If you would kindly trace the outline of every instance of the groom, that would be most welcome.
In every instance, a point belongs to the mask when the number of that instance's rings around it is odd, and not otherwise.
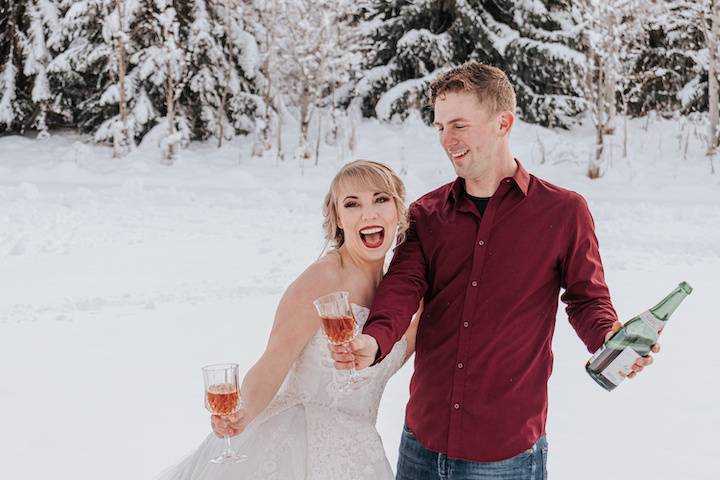
[[[415,365],[398,461],[397,480],[496,478],[541,479],[546,477],[547,445],[545,433],[548,400],[547,387],[553,360],[551,346],[560,289],[571,325],[591,353],[598,349],[609,335],[620,328],[605,281],[592,219],[585,200],[577,193],[557,187],[528,173],[512,155],[508,138],[515,120],[516,99],[513,88],[503,70],[471,61],[444,74],[431,84],[431,101],[439,139],[459,178],[423,196],[409,207],[411,226],[405,241],[396,250],[388,272],[378,288],[365,329],[352,344],[352,356],[340,348],[332,350],[337,368],[350,368],[354,360],[360,369],[382,360],[405,332],[421,298],[426,301],[417,332]],[[629,378],[653,361],[649,356],[636,361]]]

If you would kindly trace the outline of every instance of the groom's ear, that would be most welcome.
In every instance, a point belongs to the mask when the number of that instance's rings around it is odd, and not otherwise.
[[[509,111],[502,111],[498,116],[498,120],[499,128],[498,132],[500,136],[505,136],[509,134],[514,123],[515,117],[513,113]]]

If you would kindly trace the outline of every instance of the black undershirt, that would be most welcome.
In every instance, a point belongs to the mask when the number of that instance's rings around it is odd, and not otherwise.
[[[482,217],[489,201],[490,197],[476,197],[469,194],[466,191],[465,193],[467,196],[475,205],[477,209]]]

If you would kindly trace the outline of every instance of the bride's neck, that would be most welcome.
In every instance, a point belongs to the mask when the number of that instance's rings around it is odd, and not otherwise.
[[[351,274],[358,274],[372,282],[373,287],[377,287],[382,279],[383,275],[384,264],[384,260],[370,261],[363,259],[356,255],[354,255],[343,245],[336,251],[340,256],[343,268],[351,272]]]

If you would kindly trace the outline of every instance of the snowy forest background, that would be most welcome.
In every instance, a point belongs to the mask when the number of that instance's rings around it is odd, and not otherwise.
[[[427,83],[442,70],[472,58],[504,67],[517,89],[519,116],[511,135],[512,152],[532,174],[582,194],[591,208],[613,304],[622,320],[628,319],[656,303],[683,279],[695,288],[661,336],[662,349],[653,366],[609,394],[596,385],[582,368],[590,355],[569,324],[561,303],[553,339],[554,365],[549,385],[548,468],[552,479],[606,480],[609,469],[588,467],[609,460],[618,479],[718,480],[720,405],[717,302],[720,281],[720,178],[717,174],[717,61],[720,0],[418,0],[414,1],[342,0],[169,1],[165,0],[0,0],[0,478],[19,480],[55,478],[124,480],[153,478],[196,447],[209,432],[208,412],[203,409],[201,365],[236,361],[244,374],[264,351],[278,301],[289,283],[323,252],[321,205],[330,179],[344,162],[358,157],[387,163],[403,178],[410,202],[456,177],[439,143],[426,104]],[[395,465],[413,365],[410,361],[390,381],[382,397],[377,424],[391,465]]]
[[[384,122],[396,122],[417,114],[428,124],[432,122],[426,94],[428,83],[444,69],[472,58],[506,69],[517,91],[520,118],[527,122],[568,129],[581,122],[592,123],[595,131],[594,153],[588,160],[588,176],[600,177],[607,167],[606,136],[622,132],[627,136],[626,119],[651,115],[680,119],[685,155],[690,141],[703,142],[712,168],[718,140],[718,33],[720,21],[718,2],[711,0],[520,0],[217,0],[178,1],[160,0],[0,0],[0,129],[12,133],[36,133],[42,139],[59,129],[77,129],[94,141],[113,145],[114,157],[123,157],[146,138],[160,146],[162,161],[171,164],[191,140],[214,140],[217,144],[242,134],[252,143],[252,155],[317,162],[321,145],[334,145],[343,159],[351,156],[357,144],[356,128],[360,117],[375,117]],[[289,121],[298,142],[282,141]]]

